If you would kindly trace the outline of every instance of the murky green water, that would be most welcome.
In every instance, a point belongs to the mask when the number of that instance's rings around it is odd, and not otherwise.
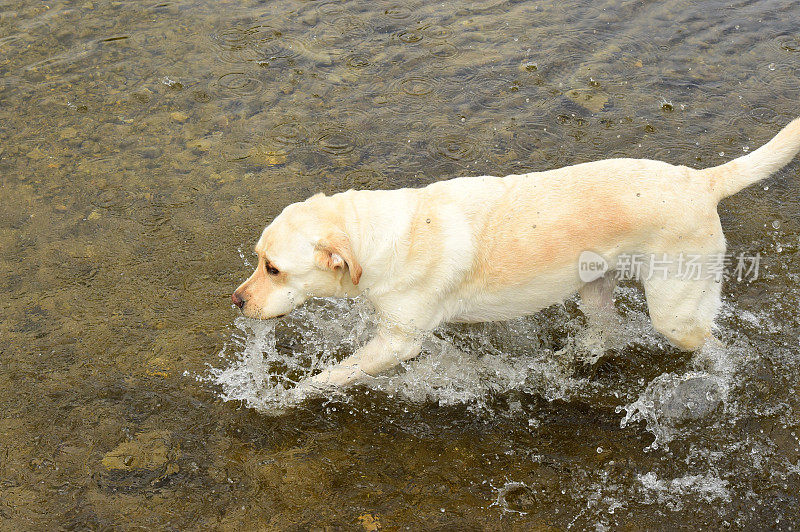
[[[313,400],[281,414],[267,407],[280,361],[345,355],[368,334],[369,318],[359,304],[316,302],[275,326],[237,320],[228,295],[249,272],[248,253],[261,228],[287,204],[319,191],[414,186],[461,175],[519,173],[613,156],[648,157],[697,166],[716,165],[762,144],[800,112],[800,2],[414,2],[192,1],[162,2],[26,2],[0,2],[0,459],[0,521],[3,529],[443,529],[791,529],[800,526],[800,341],[800,172],[797,165],[721,204],[720,210],[732,253],[761,253],[759,280],[727,285],[718,334],[729,346],[710,374],[668,346],[647,325],[641,292],[626,286],[618,293],[624,334],[616,350],[594,365],[582,361],[578,344],[585,324],[574,300],[509,324],[442,328],[406,371],[328,401]],[[712,381],[723,398],[717,409],[689,421],[664,396],[698,375]]]

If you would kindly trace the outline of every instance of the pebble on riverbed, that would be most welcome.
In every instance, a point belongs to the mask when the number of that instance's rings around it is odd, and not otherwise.
[[[170,118],[175,121],[179,122],[183,122],[187,120],[188,120],[189,116],[185,113],[180,111],[176,111],[171,113],[170,114]]]
[[[380,521],[373,514],[366,513],[359,516],[358,518],[361,525],[365,531],[376,531],[381,529]]]
[[[159,430],[147,432],[138,434],[133,440],[124,442],[106,454],[102,460],[102,465],[109,470],[117,470],[130,471],[138,469],[155,470],[176,459],[178,454],[177,449],[172,446],[170,431]]]

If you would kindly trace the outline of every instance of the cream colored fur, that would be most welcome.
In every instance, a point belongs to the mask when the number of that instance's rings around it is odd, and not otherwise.
[[[331,196],[317,195],[301,203],[289,205],[263,232],[255,248],[260,260],[255,273],[236,290],[234,298],[247,316],[265,319],[286,314],[310,297],[349,297],[364,294],[382,317],[375,338],[339,364],[313,377],[314,385],[346,385],[362,377],[373,376],[419,354],[421,335],[444,322],[502,320],[533,313],[580,291],[588,313],[608,306],[609,283],[601,279],[586,286],[578,276],[578,256],[587,249],[602,255],[613,269],[620,254],[717,255],[725,253],[725,241],[716,208],[718,201],[762,179],[787,164],[800,149],[800,122],[797,118],[760,149],[718,167],[701,170],[650,160],[612,159],[522,175],[465,177],[435,183],[423,188],[386,191],[349,191]],[[711,336],[712,323],[720,303],[720,283],[712,279],[684,280],[671,275],[643,281],[652,325],[676,346],[689,351],[699,349]]]

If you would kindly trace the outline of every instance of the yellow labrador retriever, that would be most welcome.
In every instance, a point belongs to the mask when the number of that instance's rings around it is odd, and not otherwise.
[[[623,256],[658,257],[662,267],[656,276],[651,269],[643,281],[650,317],[655,328],[681,350],[698,350],[711,336],[712,322],[720,304],[721,283],[718,275],[680,275],[681,264],[686,256],[705,257],[705,264],[718,268],[727,247],[716,208],[719,201],[764,178],[787,164],[800,149],[800,119],[795,119],[762,148],[718,167],[699,170],[652,160],[610,159],[524,175],[463,177],[435,183],[423,188],[385,191],[349,191],[329,196],[318,194],[305,201],[287,206],[264,230],[255,248],[258,258],[257,270],[232,294],[232,301],[248,317],[266,319],[283,316],[311,297],[352,297],[363,293],[380,315],[380,325],[374,338],[342,362],[313,377],[305,386],[347,385],[363,377],[375,375],[419,354],[422,334],[447,321],[473,322],[503,320],[536,312],[579,291],[587,316],[600,315],[609,308],[614,282],[611,272]],[[579,259],[585,251],[607,264],[610,272],[588,283],[579,268]]]

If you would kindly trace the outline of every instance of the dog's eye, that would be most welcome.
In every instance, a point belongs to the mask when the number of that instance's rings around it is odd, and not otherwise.
[[[274,276],[280,274],[279,270],[270,264],[266,264],[266,270],[269,274]]]

